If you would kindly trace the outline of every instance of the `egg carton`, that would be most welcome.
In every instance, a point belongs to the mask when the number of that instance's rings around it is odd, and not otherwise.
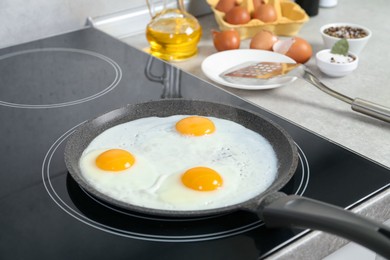
[[[269,0],[264,2],[271,4],[275,7],[277,15],[277,19],[275,22],[265,23],[257,19],[252,19],[246,24],[235,25],[227,23],[224,19],[225,13],[217,10],[215,8],[219,0],[207,0],[207,1],[214,13],[217,24],[218,23],[220,31],[234,29],[239,33],[241,39],[245,39],[253,37],[257,32],[263,29],[270,31],[279,36],[292,36],[297,34],[305,22],[309,21],[309,17],[303,9],[297,4],[289,0]],[[251,14],[253,11],[253,0],[241,0],[241,5],[246,7]]]

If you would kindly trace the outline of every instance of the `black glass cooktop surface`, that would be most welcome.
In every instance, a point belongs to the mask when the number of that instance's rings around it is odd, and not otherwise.
[[[67,171],[64,161],[64,148],[70,134],[84,121],[125,105],[160,99],[169,92],[157,79],[171,68],[158,60],[92,28],[81,30],[0,50],[0,149],[1,153],[0,194],[0,259],[254,259],[266,256],[308,232],[304,230],[283,228],[274,229],[266,228],[259,219],[247,212],[237,212],[206,217],[181,219],[157,217],[124,210],[95,198],[79,187]],[[292,136],[299,150],[299,165],[294,177],[283,189],[285,193],[302,195],[343,207],[348,208],[388,187],[390,182],[389,170],[278,117],[268,112],[186,73],[181,72],[173,91],[173,97],[219,102],[244,108],[266,116],[280,125]],[[146,67],[156,77],[145,77]]]

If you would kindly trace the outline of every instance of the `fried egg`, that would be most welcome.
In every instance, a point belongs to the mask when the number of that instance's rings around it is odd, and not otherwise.
[[[219,118],[181,115],[166,117],[149,117],[139,119],[115,126],[106,130],[95,138],[84,151],[79,162],[82,175],[89,184],[100,192],[114,199],[142,207],[165,210],[200,210],[218,208],[232,205],[246,201],[266,190],[276,178],[277,172],[277,157],[270,143],[261,135],[235,122]]]

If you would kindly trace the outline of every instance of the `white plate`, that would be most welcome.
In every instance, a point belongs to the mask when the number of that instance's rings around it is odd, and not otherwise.
[[[276,88],[290,83],[296,80],[296,77],[279,78],[277,83],[270,81],[265,82],[260,85],[248,85],[229,82],[219,76],[221,73],[235,66],[245,62],[276,62],[297,63],[293,60],[285,55],[269,51],[249,49],[240,49],[236,50],[231,50],[219,52],[209,56],[201,63],[201,69],[206,76],[213,81],[228,87],[250,90],[256,90]]]

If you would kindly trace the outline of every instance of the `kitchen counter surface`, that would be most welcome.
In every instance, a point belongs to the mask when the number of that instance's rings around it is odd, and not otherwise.
[[[313,56],[306,65],[326,84],[333,89],[353,98],[359,97],[385,106],[390,107],[390,79],[389,75],[390,61],[390,56],[387,43],[390,42],[389,25],[390,18],[385,10],[390,10],[390,2],[386,0],[371,1],[357,0],[341,0],[335,8],[320,8],[318,15],[310,18],[297,35],[307,40],[313,46]],[[390,124],[353,112],[350,106],[322,92],[308,83],[300,79],[286,86],[274,89],[252,91],[229,88],[213,82],[206,77],[200,67],[203,60],[216,52],[212,42],[210,29],[219,29],[212,14],[198,17],[203,29],[203,35],[199,45],[198,55],[186,61],[172,63],[177,67],[210,83],[288,120],[335,143],[359,154],[390,169]],[[360,61],[357,70],[351,74],[341,78],[330,78],[321,73],[316,66],[314,56],[316,52],[324,48],[319,30],[322,25],[335,22],[347,22],[359,24],[369,28],[373,34],[366,47],[359,56]],[[284,259],[308,259],[307,257],[321,258],[336,250],[347,243],[347,241],[316,230],[271,258]],[[383,221],[390,219],[390,189],[352,211]],[[147,52],[148,44],[143,33],[131,36],[119,37],[122,41]],[[249,40],[244,40],[241,44],[241,49],[247,49],[249,45]],[[108,26],[101,30],[110,34],[111,30]],[[340,258],[335,257],[330,259],[349,259],[344,256]],[[374,260],[376,254],[371,254]]]

